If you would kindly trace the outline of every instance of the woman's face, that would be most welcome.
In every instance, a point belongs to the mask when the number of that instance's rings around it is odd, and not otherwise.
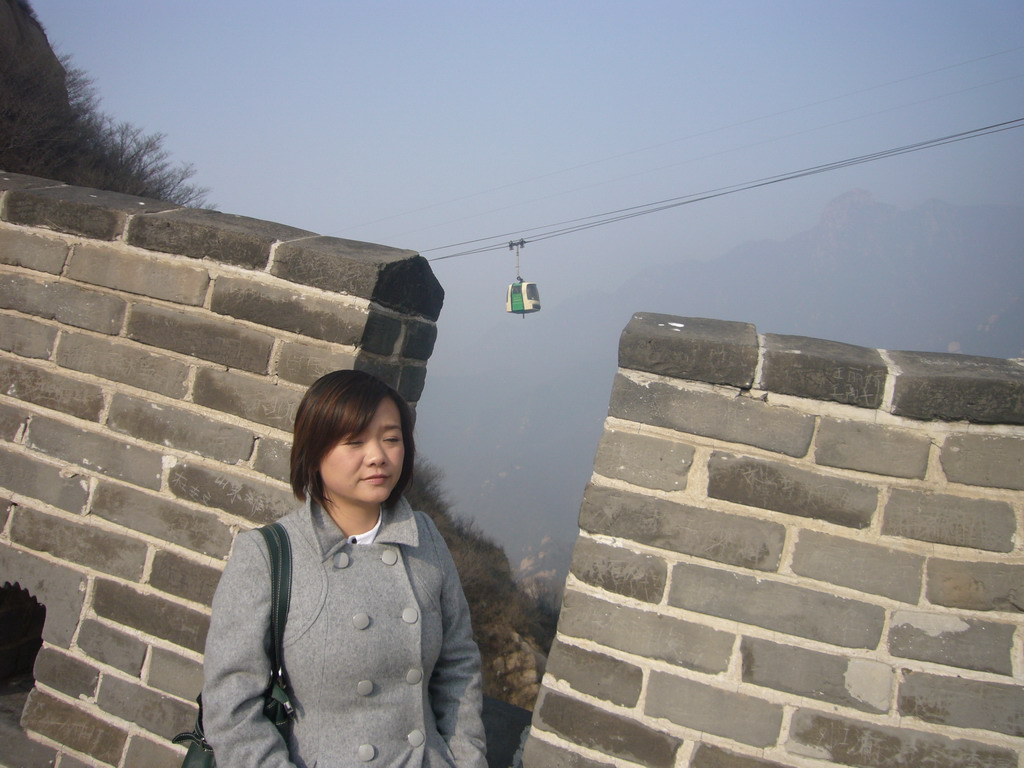
[[[327,452],[320,464],[320,471],[325,497],[334,513],[356,512],[374,513],[390,495],[401,475],[405,451],[403,442],[400,413],[393,400],[387,397],[382,400],[369,424],[362,433],[344,437]]]

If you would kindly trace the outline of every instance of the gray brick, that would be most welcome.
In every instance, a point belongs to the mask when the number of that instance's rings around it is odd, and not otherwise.
[[[526,741],[523,753],[523,765],[532,768],[613,768],[612,763],[597,761],[540,740],[530,734]]]
[[[785,538],[785,528],[775,523],[672,502],[590,484],[586,490],[580,514],[580,527],[589,532],[628,539],[647,545],[711,560],[758,570],[777,570]]]
[[[46,237],[15,230],[0,229],[0,263],[16,266],[56,275],[62,272],[70,247],[63,241],[56,238]]]
[[[846,479],[834,477],[780,463],[719,452],[714,452],[709,463],[708,496],[735,503],[854,528],[864,528],[870,525],[877,506],[877,491],[871,486]]]
[[[96,668],[81,660],[46,645],[38,652],[33,670],[33,676],[36,681],[53,688],[75,698],[93,698],[99,679],[99,672]]]
[[[1024,367],[1008,360],[955,354],[915,352],[890,352],[892,360],[899,369],[894,388],[892,412],[898,415],[927,420],[965,421],[1001,424],[1024,424]]]
[[[168,641],[187,649],[198,652],[203,651],[210,618],[202,613],[163,599],[156,595],[141,592],[129,586],[97,577],[92,606],[99,617]]]
[[[314,233],[282,224],[209,210],[179,209],[155,216],[135,217],[130,224],[126,239],[129,244],[152,250],[198,259],[207,258],[213,261],[261,270],[268,264],[271,250],[274,243],[312,236]]]
[[[253,467],[256,471],[282,482],[290,483],[290,458],[291,444],[287,442],[268,437],[262,437],[258,440]]]
[[[80,465],[93,471],[151,489],[159,489],[162,475],[162,455],[157,452],[115,439],[104,434],[89,432],[64,423],[42,417],[37,417],[32,420],[27,439],[27,445],[57,458]]]
[[[640,667],[604,654],[592,652],[557,641],[551,649],[545,671],[557,679],[564,680],[577,691],[625,707],[634,707],[639,699],[644,675]]]
[[[0,171],[0,191],[6,191],[20,189],[29,189],[60,186],[65,186],[62,182],[33,176],[24,174],[18,174],[5,171]]]
[[[884,534],[955,546],[1010,553],[1013,549],[1017,525],[1015,513],[1010,505],[1005,502],[971,498],[906,489],[894,489],[885,507],[882,530]]]
[[[871,712],[883,713],[889,711],[896,674],[892,667],[876,661],[823,653],[753,638],[745,637],[742,642],[743,680],[749,683],[831,703]]]
[[[22,715],[21,725],[28,730],[34,731],[60,744],[90,756],[104,763],[115,765],[120,761],[126,739],[126,733],[115,726],[73,705],[49,695],[35,688],[30,694]]]
[[[28,424],[30,413],[24,409],[13,407],[4,403],[0,403],[0,439],[9,442],[15,442],[24,428]]]
[[[221,575],[221,571],[167,551],[156,551],[149,583],[154,587],[170,594],[207,605],[211,604],[214,592]]]
[[[360,352],[356,360],[355,369],[369,373],[380,379],[394,388],[398,388],[403,368],[393,362],[365,352]]]
[[[646,602],[658,603],[663,595],[667,577],[667,567],[665,562],[659,558],[649,555],[638,554],[619,547],[613,547],[581,537],[575,543],[571,567],[571,572],[582,581],[609,591]]]
[[[180,732],[190,730],[195,720],[195,707],[179,700],[165,695],[139,684],[126,681],[106,674],[101,682],[97,703],[101,709],[126,720],[150,732],[168,739]]]
[[[624,481],[647,488],[666,491],[680,491],[686,489],[688,472],[692,464],[694,449],[691,445],[650,435],[646,435],[606,428],[599,445],[595,461],[595,472],[603,476]]]
[[[241,327],[234,323],[211,316],[150,305],[139,304],[134,306],[127,325],[127,336],[143,343],[228,366],[258,373],[266,373],[274,337],[264,333]]]
[[[698,745],[691,764],[691,768],[786,768],[782,764],[758,758],[736,754],[703,742]]]
[[[0,274],[0,307],[15,310],[72,326],[110,335],[117,335],[122,327],[127,304],[121,298],[51,278],[37,279],[17,274]]]
[[[233,537],[230,528],[213,514],[194,510],[174,500],[152,495],[123,485],[99,481],[92,504],[92,514],[123,526],[210,556],[222,558],[229,553]]]
[[[927,437],[909,431],[858,422],[822,418],[815,442],[815,459],[818,464],[902,478],[925,478],[931,441]]]
[[[558,631],[564,635],[586,639],[602,645],[636,655],[711,674],[718,674],[727,670],[735,639],[734,635],[699,624],[672,617],[653,611],[644,611],[612,603],[569,590],[565,595],[559,619]]]
[[[181,755],[169,745],[168,741],[157,742],[151,741],[136,733],[131,735],[126,754],[124,766],[145,766],[145,768],[179,768],[182,760]],[[190,726],[185,730],[191,730]]]
[[[164,405],[125,395],[118,394],[113,397],[108,417],[108,426],[112,429],[152,443],[182,450],[230,463],[237,463],[248,460],[252,452],[254,437],[250,430],[211,419],[208,415]]]
[[[291,433],[293,427],[295,414],[303,393],[295,389],[276,384],[266,379],[209,369],[200,369],[197,373],[194,388],[193,400],[197,404]]]
[[[31,456],[6,450],[0,447],[0,485],[15,493],[35,499],[43,503],[77,514],[84,512],[88,499],[88,479],[80,475],[64,472],[61,467],[39,461]]]
[[[979,486],[1024,490],[1024,438],[962,434],[950,436],[943,445],[940,456],[943,469],[948,479],[953,482]]]
[[[42,407],[63,412],[82,419],[97,421],[103,406],[103,393],[98,386],[73,379],[50,370],[6,358],[0,358],[0,393]]]
[[[134,343],[80,334],[63,332],[57,351],[56,361],[63,367],[90,374],[175,398],[181,398],[187,393],[187,380],[190,368],[188,364],[177,359],[152,352]]]
[[[325,374],[337,370],[352,370],[355,366],[355,355],[331,346],[285,341],[281,346],[277,373],[283,380],[307,386]]]
[[[637,721],[592,706],[551,690],[544,690],[535,713],[532,727],[556,733],[572,743],[618,758],[653,768],[671,768],[675,763],[675,755],[682,744],[681,740],[653,729]]]
[[[0,314],[0,349],[24,357],[42,359],[48,359],[53,350],[57,334],[57,328],[37,322],[31,319],[14,315]]]
[[[76,758],[65,752],[61,757],[61,761],[60,768],[94,768],[91,764],[87,763]]]
[[[887,373],[887,368],[878,351],[874,349],[837,342],[791,335],[765,334],[765,351],[761,387],[770,391],[818,400],[835,402],[875,409],[881,404]]]
[[[110,246],[83,245],[77,245],[68,265],[67,276],[79,281],[126,292],[188,305],[202,305],[205,299],[206,289],[210,279],[206,269],[183,263],[174,263],[149,258],[137,253],[129,253]]]
[[[909,603],[917,603],[921,592],[925,559],[920,556],[867,543],[802,529],[794,554],[792,568],[796,574]]]
[[[646,697],[645,714],[651,717],[663,718],[685,727],[720,736],[757,747],[771,746],[778,741],[783,711],[782,706],[736,692],[713,687],[701,681],[689,680],[655,671],[651,673]]]
[[[4,574],[3,578],[19,584],[47,608],[47,616],[41,636],[46,643],[68,649],[81,615],[86,587],[85,575],[68,567],[7,546],[0,546],[0,574]]]
[[[420,398],[425,387],[426,375],[427,370],[425,366],[403,364],[401,368],[400,377],[398,384],[396,388],[399,393],[407,402],[416,403]]]
[[[751,387],[758,358],[758,343],[755,326],[745,323],[647,313],[636,313],[621,334],[619,345],[619,366],[674,378],[729,385],[745,389]]]
[[[10,531],[12,541],[33,550],[50,554],[62,560],[80,564],[97,570],[131,580],[137,580],[142,574],[148,548],[145,543],[99,528],[84,523],[68,521],[62,518],[25,508],[19,508],[14,516]]]
[[[437,328],[434,324],[410,320],[405,322],[405,332],[400,353],[402,357],[426,361],[432,355],[437,335]]]
[[[1013,673],[1012,655],[1015,625],[971,619],[945,613],[930,613],[906,611],[895,611],[892,617],[888,643],[889,652],[894,656],[932,662],[960,668],[1009,675]]]
[[[984,611],[991,610],[1017,612],[1024,611],[1024,565],[983,562],[967,562],[932,559],[928,563],[927,580],[927,598],[932,604],[964,609]]]
[[[881,607],[801,587],[693,564],[679,563],[674,568],[667,603],[672,606],[760,627],[789,635],[807,638],[843,647],[858,648],[875,648],[881,636],[885,615]]]
[[[878,768],[965,768],[1017,768],[1017,757],[1014,751],[963,739],[952,739],[937,735],[913,730],[909,727],[893,728],[800,709],[795,713],[791,727],[791,739],[788,746],[790,752],[845,765]]]
[[[284,243],[276,249],[272,274],[287,280],[339,293],[347,293],[374,301],[387,308],[419,314],[431,320],[437,320],[443,303],[444,292],[425,259],[411,251],[374,244],[331,237],[316,237],[292,243]]]
[[[1017,737],[1024,736],[1024,691],[1018,683],[1007,684],[936,675],[921,672],[907,671],[899,693],[899,710],[902,715],[916,717],[928,722],[962,728],[974,728],[998,732]]]
[[[201,690],[203,683],[203,669],[200,663],[158,647],[153,647],[148,679],[150,686],[189,701],[194,700]]]
[[[402,324],[400,320],[392,316],[371,310],[365,321],[365,325],[359,345],[363,350],[384,356],[389,356],[395,353],[396,346],[402,331]]]
[[[270,523],[294,509],[297,503],[290,490],[286,490],[239,475],[218,472],[203,466],[181,463],[170,471],[169,484],[172,491],[178,497],[198,504],[223,510],[258,525]]]
[[[682,390],[664,383],[652,382],[646,385],[637,384],[619,373],[614,382],[609,410],[611,416],[715,439],[755,446],[766,450],[797,457],[806,455],[814,430],[814,417],[793,410],[776,407],[756,399],[713,392]]]
[[[215,312],[259,324],[334,343],[354,346],[358,343],[367,320],[366,311],[346,304],[338,300],[301,292],[293,286],[270,285],[245,278],[220,277],[214,287],[211,309]]]
[[[84,653],[100,662],[114,667],[138,678],[140,674],[148,646],[135,637],[112,628],[94,619],[87,619],[82,622],[78,635],[77,645]]]
[[[5,219],[12,223],[42,227],[101,240],[114,240],[123,232],[128,215],[169,210],[176,206],[164,202],[117,193],[71,186],[60,186],[51,188],[15,190],[8,194],[5,203]]]

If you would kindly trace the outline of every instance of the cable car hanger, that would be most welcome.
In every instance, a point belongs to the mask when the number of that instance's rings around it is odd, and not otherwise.
[[[541,305],[537,283],[524,281],[520,273],[520,250],[527,242],[523,239],[516,241],[509,241],[508,248],[515,251],[516,259],[516,282],[509,285],[506,294],[506,312],[518,314],[524,317],[529,313],[540,311]]]

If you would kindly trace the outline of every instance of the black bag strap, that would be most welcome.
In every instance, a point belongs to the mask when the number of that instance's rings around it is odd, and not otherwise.
[[[289,536],[285,528],[278,522],[259,528],[266,542],[270,556],[272,590],[270,619],[272,640],[271,655],[272,678],[277,682],[286,685],[286,680],[283,661],[283,639],[290,603],[292,567],[292,556]]]

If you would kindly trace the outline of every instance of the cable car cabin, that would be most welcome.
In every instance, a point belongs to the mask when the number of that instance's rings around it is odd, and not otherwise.
[[[537,283],[518,281],[508,286],[506,298],[506,311],[523,315],[539,311],[541,306]]]

